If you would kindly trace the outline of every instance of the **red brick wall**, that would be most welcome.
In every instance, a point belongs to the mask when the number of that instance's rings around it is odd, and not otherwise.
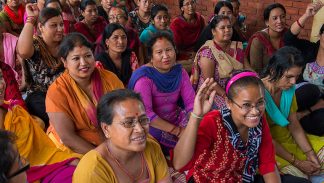
[[[312,2],[312,0],[240,0],[241,4],[240,11],[247,16],[246,22],[248,27],[248,31],[249,35],[253,34],[256,31],[263,29],[265,25],[263,21],[263,11],[266,6],[272,3],[277,2],[282,4],[285,6],[287,13],[287,25],[289,26],[301,16],[305,11],[306,7],[308,3]],[[213,13],[214,5],[219,1],[215,0],[197,0],[197,11],[204,15],[206,17],[210,17]],[[181,11],[178,4],[178,0],[155,0],[159,3],[163,3],[167,5],[172,17],[179,15]],[[305,38],[309,38],[311,33],[312,20],[306,23],[305,28],[300,35]]]

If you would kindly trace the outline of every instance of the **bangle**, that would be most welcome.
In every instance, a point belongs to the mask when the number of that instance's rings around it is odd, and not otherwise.
[[[34,25],[36,22],[36,20],[35,16],[28,16],[26,19],[26,23],[30,23]]]
[[[292,156],[291,164],[294,165],[296,161],[295,155],[293,153]]]
[[[203,117],[201,116],[196,115],[195,113],[191,112],[191,116],[197,119],[203,119]]]
[[[299,19],[296,20],[298,21],[296,21],[298,26],[301,28],[303,28],[305,27],[301,25],[299,21]]]
[[[308,154],[308,153],[313,151],[313,149],[311,149],[309,150],[304,152],[304,154]]]

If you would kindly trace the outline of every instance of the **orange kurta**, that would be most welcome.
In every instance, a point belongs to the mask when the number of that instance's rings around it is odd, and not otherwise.
[[[77,83],[73,80],[67,71],[66,71],[52,83],[48,90],[46,98],[46,111],[49,113],[60,112],[64,113],[69,116],[74,123],[76,133],[81,137],[90,143],[96,146],[103,142],[100,133],[100,126],[96,124],[95,114],[91,121],[91,117],[88,115],[89,111],[84,107],[87,102],[94,107],[96,107],[99,99],[89,99],[84,95],[82,89],[78,87]],[[106,70],[97,68],[93,71],[99,73],[97,80],[92,78],[92,84],[94,89],[95,85],[101,84],[102,90],[102,95],[108,92],[116,89],[120,89],[124,88],[122,83],[115,74]],[[61,140],[52,124],[51,125],[52,121],[50,119],[50,126],[47,132],[49,136],[57,146],[59,148],[63,150],[67,150],[67,147],[63,145]],[[94,77],[95,73],[91,75]],[[85,96],[84,98],[80,97],[81,96]]]

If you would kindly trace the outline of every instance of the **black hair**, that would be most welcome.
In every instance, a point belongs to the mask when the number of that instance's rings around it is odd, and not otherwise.
[[[89,5],[97,5],[95,1],[93,0],[81,0],[80,7],[81,11],[85,11],[86,7]]]
[[[165,5],[159,4],[155,4],[157,5],[154,5],[151,9],[150,15],[152,20],[154,19],[157,14],[161,11],[163,11],[167,13],[168,15],[168,9]]]
[[[211,29],[214,29],[221,21],[225,20],[229,20],[231,23],[231,20],[228,16],[224,15],[215,15],[212,19],[210,23]]]
[[[61,13],[58,9],[46,7],[42,9],[40,13],[38,18],[38,22],[42,24],[43,25],[50,19],[54,17],[61,16],[62,16]]]
[[[124,14],[126,20],[128,20],[128,14],[125,9],[118,7],[116,7],[114,6],[110,8],[107,14],[109,16],[110,11],[114,10],[112,9],[117,9],[122,10],[122,11]]]
[[[260,87],[262,90],[263,93],[264,91],[264,85],[261,79],[257,77],[251,76],[248,76],[240,78],[233,83],[231,85],[229,88],[228,93],[226,94],[229,99],[231,99],[235,98],[238,92],[239,91],[243,89],[243,88],[251,85]],[[232,73],[232,77],[228,79],[225,84],[226,87],[228,83],[231,79],[234,76],[243,72],[251,72],[253,71],[245,70],[237,70]]]
[[[153,46],[157,41],[159,39],[164,38],[166,39],[171,43],[175,50],[176,50],[176,47],[171,34],[165,31],[158,31],[157,33],[153,34],[153,35],[149,40],[147,44],[147,52],[148,58],[152,58],[153,50]]]
[[[107,50],[106,39],[109,39],[113,33],[115,31],[120,29],[124,31],[127,37],[127,33],[124,27],[121,25],[117,23],[111,23],[107,25],[104,30],[102,34],[102,41],[101,43]]]
[[[58,3],[62,11],[63,8],[61,2],[58,0],[46,0],[44,4],[44,7],[47,7],[49,5],[47,4],[54,3]]]
[[[303,67],[305,64],[301,51],[294,47],[288,46],[286,46],[281,48],[274,53],[269,60],[269,62],[262,72],[262,78],[269,76],[270,77],[270,81],[277,81],[283,76],[285,72],[291,68],[296,66],[299,67]]]
[[[83,46],[87,47],[91,49],[93,48],[93,45],[89,42],[85,36],[80,33],[78,33],[74,32],[67,35],[63,40],[59,46],[58,52],[58,56],[61,58],[66,59],[70,51],[71,52],[75,47],[79,46]]]
[[[233,3],[237,2],[239,6],[241,5],[239,0],[225,0],[231,3]]]
[[[121,102],[125,101],[128,99],[133,99],[137,100],[143,104],[141,96],[137,93],[129,89],[118,89],[120,90],[116,90],[109,92],[103,96],[101,98],[97,106],[97,118],[100,123],[104,123],[110,125],[111,125],[115,114],[114,111],[115,106]]]
[[[3,130],[0,130],[0,155],[1,153],[0,160],[0,181],[1,183],[5,183],[8,181],[7,177],[15,161],[16,155],[17,157],[18,152],[14,152],[16,151],[14,147],[15,135],[11,132]]]
[[[224,7],[228,7],[233,13],[233,7],[231,3],[227,1],[221,0],[223,1],[218,1],[214,8],[214,14],[217,15],[223,6]]]
[[[320,29],[319,34],[320,35],[322,35],[324,31],[324,24],[323,24]]]
[[[269,5],[264,9],[263,18],[264,16],[264,21],[268,21],[270,16],[271,11],[276,8],[279,8],[283,10],[286,15],[286,10],[284,6],[282,4],[278,3],[274,3]]]

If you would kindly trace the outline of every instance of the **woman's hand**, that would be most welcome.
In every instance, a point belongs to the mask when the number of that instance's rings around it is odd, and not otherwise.
[[[194,106],[193,113],[199,116],[202,116],[209,112],[212,106],[214,97],[215,97],[216,93],[216,88],[215,90],[216,84],[216,83],[213,78],[207,78],[202,85],[198,91],[195,98],[194,102]]]
[[[317,2],[309,4],[306,9],[305,16],[307,17],[311,17],[315,15],[323,6],[324,5],[323,2],[319,1],[317,1]]]
[[[39,14],[39,10],[36,3],[33,4],[29,3],[26,5],[26,12],[27,16],[32,16],[36,18],[37,19]]]
[[[316,168],[318,169],[316,173],[315,171],[314,174],[318,174],[320,170],[321,166],[320,162],[317,156],[313,150],[311,151],[306,154],[307,158],[307,160],[313,162]]]
[[[296,160],[296,163],[295,161],[294,165],[303,172],[308,175],[313,175],[319,173],[320,169],[314,162],[307,160]]]

